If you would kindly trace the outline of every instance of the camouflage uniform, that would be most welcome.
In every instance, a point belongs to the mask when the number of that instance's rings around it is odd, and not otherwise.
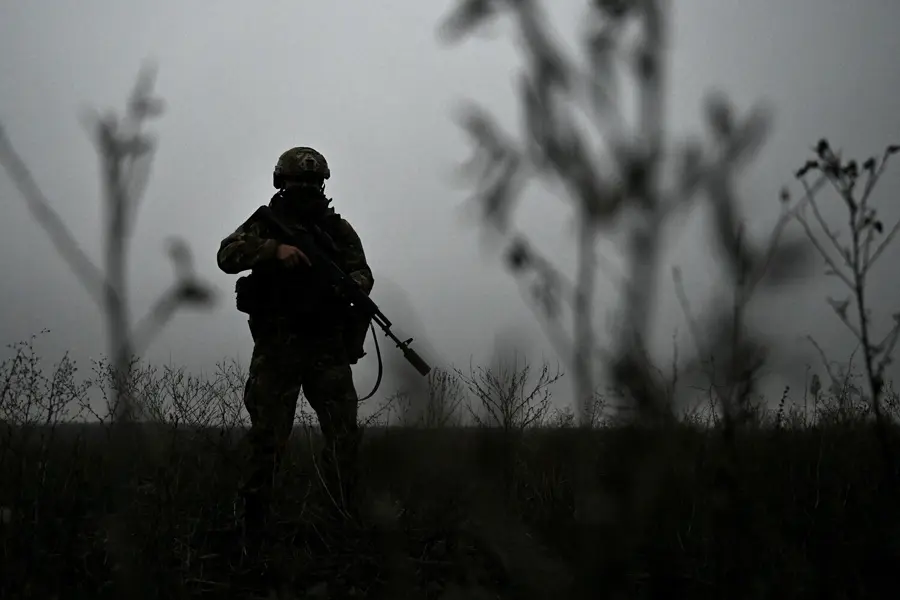
[[[361,348],[348,347],[346,337],[350,321],[341,301],[327,284],[311,278],[305,265],[287,269],[275,260],[279,242],[263,221],[250,219],[222,241],[216,260],[221,270],[232,275],[251,269],[258,296],[248,318],[254,346],[243,400],[251,418],[250,445],[250,471],[241,488],[247,518],[263,519],[271,499],[272,477],[280,465],[293,425],[300,390],[317,415],[326,444],[319,468],[335,498],[352,496],[356,477],[356,457],[358,445],[357,408],[358,398],[352,377],[351,366],[361,354]],[[349,223],[333,211],[323,193],[324,181],[313,179],[313,184],[293,185],[287,180],[298,173],[317,172],[327,179],[330,174],[322,156],[310,148],[297,148],[284,153],[276,168],[274,182],[280,190],[268,204],[289,228],[298,224],[315,225],[330,238],[332,259],[369,294],[374,281],[359,237]],[[313,209],[297,210],[311,204]]]

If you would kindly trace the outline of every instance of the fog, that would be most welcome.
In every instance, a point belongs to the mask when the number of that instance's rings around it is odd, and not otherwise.
[[[512,338],[533,356],[555,357],[498,255],[465,207],[469,191],[453,174],[470,152],[453,116],[459,100],[478,100],[512,131],[519,125],[514,73],[521,62],[505,21],[458,46],[440,44],[435,30],[452,3],[397,1],[385,4],[279,1],[252,3],[224,0],[213,5],[170,1],[38,0],[4,3],[0,11],[0,120],[52,203],[91,258],[101,259],[100,192],[96,153],[79,117],[85,109],[122,107],[142,61],[152,58],[160,68],[155,90],[166,100],[166,112],[151,128],[159,143],[150,184],[138,218],[130,269],[135,316],[143,314],[174,276],[164,246],[172,235],[187,240],[200,275],[220,291],[215,310],[180,312],[146,353],[149,360],[207,370],[226,357],[248,362],[252,345],[244,316],[233,308],[233,278],[218,271],[214,258],[220,241],[272,195],[271,172],[279,153],[294,145],[312,145],[327,156],[333,175],[326,192],[361,236],[377,281],[372,295],[403,336],[412,336],[432,364],[462,366],[489,359],[498,339]],[[696,0],[676,7],[667,111],[672,136],[701,130],[703,96],[722,89],[742,111],[761,101],[774,110],[774,130],[758,160],[742,175],[740,189],[751,232],[764,235],[778,216],[778,194],[821,136],[849,154],[865,158],[900,140],[898,41],[895,30],[900,4],[875,0],[859,3],[818,0],[735,2]],[[3,217],[0,221],[0,340],[10,344],[49,328],[38,344],[44,356],[56,359],[66,350],[82,362],[105,352],[102,317],[27,210],[11,179],[0,175]],[[786,345],[812,333],[836,361],[849,358],[855,343],[824,298],[842,292],[835,281],[819,277],[813,286],[787,287],[756,319]],[[680,266],[698,312],[717,285],[717,268],[704,235],[705,215],[698,209],[669,231],[667,266]],[[573,260],[571,209],[549,190],[534,185],[515,218],[542,248],[565,266]],[[652,345],[662,362],[672,349],[673,336],[688,346],[684,315],[666,278]],[[882,328],[900,304],[893,259],[885,257],[871,280],[871,303]],[[556,29],[574,49],[583,10],[581,2],[554,2],[551,11]],[[889,224],[899,216],[900,169],[890,169],[874,199]],[[355,370],[361,394],[374,383],[374,358]],[[615,305],[613,285],[601,283],[599,315]],[[606,243],[603,253],[615,258],[616,246]]]

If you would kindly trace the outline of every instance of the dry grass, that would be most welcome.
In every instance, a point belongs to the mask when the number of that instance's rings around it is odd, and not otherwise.
[[[362,453],[367,510],[357,521],[332,521],[311,460],[320,440],[300,416],[287,463],[277,482],[276,522],[262,554],[268,568],[243,553],[231,505],[243,464],[239,367],[228,362],[208,378],[134,364],[135,395],[159,417],[152,423],[134,424],[156,448],[129,456],[127,474],[115,470],[116,441],[106,424],[74,421],[92,389],[103,390],[104,364],[82,379],[69,360],[45,374],[30,345],[25,343],[4,365],[3,428],[0,434],[0,504],[5,509],[0,546],[4,568],[0,596],[14,598],[117,597],[103,520],[118,484],[127,485],[131,503],[124,512],[134,558],[154,586],[147,597],[252,597],[251,590],[289,597],[448,598],[452,597],[537,598],[625,597],[873,597],[879,583],[891,575],[884,562],[897,554],[882,543],[884,527],[894,521],[894,509],[884,490],[878,443],[867,404],[834,396],[842,391],[813,389],[806,400],[786,398],[770,410],[761,409],[726,442],[720,421],[698,414],[658,427],[604,421],[591,429],[557,426],[550,412],[540,424],[522,428],[451,427],[429,428],[369,425]],[[740,501],[723,505],[723,478],[728,478]],[[589,509],[575,504],[576,491],[595,498]],[[898,417],[897,395],[889,395],[885,410]],[[587,491],[576,487],[585,468],[590,474]]]

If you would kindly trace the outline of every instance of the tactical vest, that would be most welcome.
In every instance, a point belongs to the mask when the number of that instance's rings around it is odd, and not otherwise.
[[[254,317],[271,317],[300,323],[311,320],[331,320],[330,317],[340,317],[344,312],[344,305],[328,283],[312,276],[309,270],[302,266],[288,268],[279,263],[272,261],[253,268],[249,275],[239,278],[236,284],[237,309]],[[340,222],[340,215],[331,212],[318,222],[320,233],[316,240],[318,247],[342,269],[346,271],[346,265],[342,263],[338,249],[331,236],[335,226]],[[286,243],[277,232],[261,223],[263,236]]]

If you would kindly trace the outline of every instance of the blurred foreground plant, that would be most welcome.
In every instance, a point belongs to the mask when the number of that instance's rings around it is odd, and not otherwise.
[[[666,226],[704,197],[708,202],[714,253],[724,267],[727,292],[698,318],[688,315],[697,350],[684,370],[701,370],[711,363],[715,369],[710,391],[723,414],[724,452],[715,458],[720,501],[713,508],[716,556],[730,556],[723,551],[738,539],[754,535],[746,509],[741,503],[735,417],[749,415],[759,372],[768,355],[766,340],[747,324],[748,306],[759,290],[808,275],[808,250],[801,242],[781,240],[790,212],[784,209],[769,240],[752,241],[743,224],[735,181],[740,171],[758,152],[770,127],[769,113],[760,106],[740,116],[722,94],[710,94],[705,107],[709,143],[693,137],[672,144],[668,138],[664,117],[668,80],[667,63],[671,2],[663,0],[588,1],[582,62],[571,58],[551,36],[548,19],[537,0],[461,0],[444,24],[445,40],[454,41],[505,13],[514,20],[525,64],[517,80],[523,120],[521,142],[506,134],[482,108],[469,104],[463,112],[460,124],[473,141],[476,152],[464,171],[476,182],[475,201],[486,225],[506,242],[509,271],[528,288],[528,300],[557,350],[572,367],[579,424],[590,424],[596,381],[605,367],[608,385],[626,396],[638,421],[655,427],[674,424],[673,398],[677,368],[670,378],[655,364],[648,347],[659,290]],[[634,462],[628,475],[614,487],[595,488],[587,444],[576,454],[575,512],[586,525],[578,537],[580,575],[578,595],[602,588],[612,597],[627,595],[623,574],[640,560],[635,540],[652,519],[651,512],[665,507],[667,473],[663,456],[672,451],[673,436],[658,435],[623,449]],[[511,225],[511,215],[519,197],[532,177],[543,179],[572,202],[577,226],[575,279],[568,279],[564,267],[542,253],[532,238]],[[600,266],[596,245],[602,234],[622,235],[622,268],[615,281],[620,300],[610,349],[598,345],[594,314]],[[739,566],[745,558],[738,552],[731,562],[716,562],[715,589],[719,596],[754,593]],[[635,109],[625,107],[621,76],[633,76]]]
[[[475,195],[486,223],[507,239],[509,268],[516,278],[529,285],[529,297],[557,348],[573,367],[580,421],[589,423],[599,355],[608,368],[612,385],[627,391],[643,417],[656,421],[671,418],[670,387],[649,358],[647,346],[654,306],[658,299],[657,284],[666,224],[705,194],[714,217],[712,233],[732,288],[729,305],[708,311],[709,317],[693,329],[706,332],[696,362],[721,353],[721,345],[729,344],[731,381],[742,380],[758,355],[738,347],[749,334],[743,325],[747,302],[760,283],[770,286],[805,272],[806,254],[798,243],[783,244],[781,237],[788,214],[783,214],[770,240],[762,245],[749,241],[743,226],[733,182],[739,170],[758,152],[769,127],[768,112],[759,107],[740,118],[721,94],[710,95],[706,109],[712,144],[705,148],[696,138],[667,146],[663,115],[667,79],[666,56],[669,1],[588,2],[583,65],[568,57],[553,40],[538,1],[467,0],[447,19],[443,32],[453,41],[505,11],[515,19],[526,65],[518,80],[523,114],[523,140],[518,144],[503,132],[483,110],[470,104],[462,114],[462,126],[474,141],[477,151],[467,169],[479,184]],[[510,214],[530,175],[561,185],[573,203],[578,225],[576,279],[569,281],[561,268],[541,254],[529,237],[510,226]],[[599,349],[594,328],[594,301],[599,263],[595,248],[601,233],[616,228],[624,232],[625,269],[620,278],[621,307],[611,351]],[[619,81],[621,66],[630,67],[637,90],[636,122],[627,123]],[[677,165],[674,184],[663,185],[663,173],[669,158]],[[736,398],[722,397],[726,414]],[[571,326],[565,327],[566,309],[571,309]]]
[[[0,161],[19,190],[33,216],[45,231],[61,257],[71,268],[105,316],[110,355],[122,378],[126,376],[128,362],[143,349],[181,306],[210,306],[214,300],[213,289],[195,276],[190,252],[183,240],[172,240],[170,247],[170,256],[175,265],[177,280],[156,302],[151,312],[133,327],[130,316],[127,271],[131,235],[134,229],[138,209],[148,181],[155,145],[153,137],[144,130],[146,122],[161,115],[163,108],[162,100],[152,94],[156,71],[145,66],[140,73],[122,118],[110,111],[104,115],[92,114],[85,120],[100,159],[104,232],[104,269],[97,267],[81,248],[44,193],[0,124]],[[138,416],[132,398],[116,396],[109,408],[116,420],[128,420]],[[124,380],[117,385],[120,391],[128,388]]]
[[[19,190],[33,216],[51,239],[58,252],[78,277],[105,317],[107,340],[112,363],[111,400],[108,409],[117,442],[115,467],[120,476],[121,489],[113,510],[115,517],[109,522],[111,550],[122,565],[119,581],[123,594],[142,593],[139,565],[131,558],[134,554],[127,541],[129,537],[121,512],[129,504],[127,496],[128,460],[132,450],[140,447],[140,429],[127,427],[141,412],[132,395],[131,362],[181,306],[209,307],[213,301],[213,289],[194,275],[190,252],[184,242],[176,240],[171,243],[170,253],[178,278],[172,287],[161,295],[148,315],[136,325],[132,327],[127,274],[127,262],[138,209],[148,181],[155,143],[152,137],[144,130],[146,123],[162,114],[162,101],[153,95],[155,71],[145,67],[140,73],[122,118],[110,111],[103,115],[92,114],[86,121],[100,160],[103,220],[104,268],[97,267],[81,248],[46,196],[0,125],[0,161]]]

